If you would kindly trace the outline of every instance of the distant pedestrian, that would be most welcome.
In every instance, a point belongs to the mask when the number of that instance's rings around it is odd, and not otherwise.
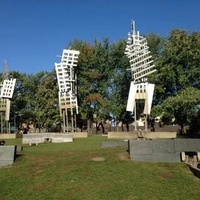
[[[153,117],[150,121],[151,127],[151,131],[154,132],[155,132],[155,119]]]

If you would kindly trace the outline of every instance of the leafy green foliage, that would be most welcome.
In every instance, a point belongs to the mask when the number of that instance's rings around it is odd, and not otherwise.
[[[196,115],[197,111],[197,106],[200,105],[200,92],[198,89],[191,87],[189,87],[179,92],[178,93],[176,96],[173,96],[168,98],[163,102],[162,106],[158,106],[157,108],[162,114],[163,121],[168,122],[172,121],[173,117],[175,120],[174,124],[175,123],[179,124],[181,127],[181,131],[184,132],[183,128],[184,128],[185,125],[189,125],[194,115]]]
[[[60,121],[58,105],[58,91],[55,71],[47,73],[48,72],[40,72],[34,75],[21,74],[17,72],[11,72],[12,76],[16,78],[17,80],[15,92],[12,100],[11,107],[11,122],[14,121],[14,116],[17,115],[16,120],[17,118],[17,126],[19,129],[22,123],[27,123],[32,122],[36,124],[36,128],[40,128],[47,127],[51,130],[55,130],[58,125],[59,127]]]

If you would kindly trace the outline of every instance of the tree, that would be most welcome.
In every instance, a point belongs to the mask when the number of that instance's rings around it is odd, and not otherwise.
[[[90,123],[93,119],[93,114],[97,114],[100,119],[104,114],[104,109],[106,105],[105,94],[105,90],[103,84],[107,83],[106,82],[105,70],[106,60],[106,53],[108,50],[108,41],[106,40],[102,43],[96,40],[95,40],[94,44],[90,44],[83,41],[79,41],[75,40],[74,42],[69,44],[70,48],[80,51],[79,61],[75,72],[77,73],[78,98],[78,105],[80,105],[79,110],[79,121],[81,121],[80,119],[84,119],[88,121],[88,128],[90,128]]]
[[[200,88],[199,84],[200,78],[200,72],[199,68],[200,58],[200,32],[189,32],[182,30],[177,29],[173,29],[170,34],[168,38],[167,37],[161,51],[156,59],[155,65],[156,65],[157,72],[151,76],[151,80],[156,84],[154,96],[154,106],[152,110],[152,113],[154,116],[163,115],[163,119],[171,121],[174,116],[177,122],[181,126],[181,130],[183,131],[183,127],[191,123],[192,117],[190,112],[191,106],[195,107],[195,103],[188,106],[189,105],[182,102],[186,102],[187,98],[185,100],[181,98],[180,94],[185,96],[189,92],[187,88]],[[164,108],[164,116],[160,108]]]
[[[164,117],[167,115],[171,114],[175,119],[175,123],[177,123],[181,128],[181,133],[184,133],[184,127],[185,125],[189,125],[193,117],[197,112],[197,106],[200,105],[200,92],[198,89],[191,87],[189,87],[185,89],[179,92],[178,92],[177,96],[167,98],[163,103],[163,115]]]
[[[124,52],[126,45],[126,41],[124,40],[119,40],[119,41],[112,44],[110,50],[110,77],[108,83],[108,88],[107,90],[109,102],[109,109],[112,116],[116,125],[120,122],[126,124],[128,131],[129,129],[128,125],[133,119],[131,114],[132,113],[126,112],[126,107],[128,96],[131,79],[131,73],[127,70],[129,67],[129,63],[128,59],[124,53]]]
[[[46,127],[50,131],[59,131],[60,129],[60,117],[58,105],[58,91],[56,75],[55,70],[45,74],[39,82],[37,91],[34,97],[38,100],[35,103],[34,108],[35,124],[36,122],[38,128]]]
[[[11,103],[11,121],[13,121],[12,117],[16,117],[14,116],[17,115],[18,122],[18,126],[21,126],[22,123],[29,123],[30,119],[34,118],[34,107],[37,101],[35,97],[37,90],[39,82],[39,79],[43,76],[45,72],[40,72],[38,73],[38,77],[35,75],[29,74],[25,74],[13,71],[14,72],[10,72],[10,76],[17,79],[16,86],[13,97]]]
[[[50,130],[55,130],[58,125],[60,121],[58,105],[58,92],[56,80],[55,71],[54,70],[51,72],[46,72],[42,71],[34,75],[26,74],[21,74],[18,72],[10,72],[11,76],[17,79],[16,87],[12,101],[11,106],[11,117],[17,115],[18,123],[19,127],[23,122],[29,124],[30,120],[38,127],[36,128],[46,127]],[[11,118],[12,122],[14,120]]]
[[[154,77],[155,82],[156,86],[155,93],[156,103],[162,103],[167,97],[175,95],[179,92],[178,91],[191,86],[199,87],[200,79],[200,72],[199,68],[200,58],[200,32],[196,32],[190,33],[183,30],[174,29],[171,32],[163,47],[163,49],[160,56],[156,63],[157,72]]]

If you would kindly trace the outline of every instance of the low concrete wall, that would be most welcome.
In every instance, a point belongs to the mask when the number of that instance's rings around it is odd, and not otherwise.
[[[73,135],[70,133],[27,133],[29,134],[24,134],[22,140],[22,144],[27,144],[31,145],[34,144],[38,145],[40,143],[45,143],[43,142],[47,141],[55,143],[68,142],[72,142],[73,140]]]
[[[11,145],[9,146],[0,146],[0,166],[5,166],[13,164],[14,161],[16,156],[16,147],[15,145]]]
[[[7,133],[9,134],[0,134],[0,139],[12,139],[21,138],[24,136],[21,134],[13,134],[15,133],[11,134]]]
[[[108,132],[108,139],[136,139],[138,137],[136,132]]]
[[[163,139],[161,138],[165,139],[163,138],[167,139],[170,139],[177,138],[177,133],[175,132],[145,132],[144,137],[148,139]]]
[[[32,134],[24,134],[22,140],[22,144],[27,144],[31,145],[34,144],[38,145],[40,143],[44,143],[45,141],[45,137],[43,137],[42,133],[32,133],[34,134],[30,133]]]
[[[128,147],[128,141],[124,141],[120,140],[118,141],[104,141],[101,143],[101,147],[103,148],[114,147],[119,147],[123,146]]]
[[[135,131],[133,132],[108,132],[108,139],[137,139],[139,137],[143,137],[149,139],[166,138],[175,138],[177,137],[177,133],[175,132],[140,132]]]
[[[73,138],[87,138],[88,137],[88,133],[86,132],[73,132],[72,135],[73,133]]]
[[[73,140],[73,135],[71,134],[61,133],[59,134],[55,134],[53,135],[55,136],[51,137],[52,141],[52,143],[57,143],[68,142],[72,142]]]
[[[165,139],[145,140],[129,140],[128,145],[128,150],[131,160],[137,161],[154,162],[181,162],[181,152],[200,152],[200,139],[179,139],[175,138],[177,139]]]
[[[11,139],[22,138],[23,136],[23,134],[0,134],[0,139]],[[88,133],[86,132],[75,132],[73,133],[69,133],[71,134],[73,135],[73,138],[86,138],[88,137]],[[27,133],[30,134],[43,134],[47,136],[50,134],[53,134],[51,133]],[[56,134],[61,134],[59,133],[53,133]],[[64,133],[64,134],[68,134],[68,133]]]

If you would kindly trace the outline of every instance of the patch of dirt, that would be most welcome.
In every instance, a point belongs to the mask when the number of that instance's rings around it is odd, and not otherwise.
[[[52,163],[56,160],[53,158],[44,158],[46,157],[42,158],[38,157],[36,158],[31,158],[31,162],[35,165],[41,165],[39,166],[44,165],[51,163]]]
[[[117,154],[117,155],[120,161],[121,160],[130,160],[129,155],[126,153],[121,153]]]
[[[32,158],[30,159],[34,167],[33,168],[33,169],[32,173],[36,175],[37,174],[39,174],[43,172],[44,171],[44,167],[49,164],[54,162],[55,160],[56,159],[48,158],[43,158],[37,157],[39,158]]]
[[[173,178],[173,175],[169,173],[161,173],[163,174],[159,174],[158,176],[163,179],[168,179]]]
[[[63,152],[64,155],[75,155],[77,153],[73,151],[66,151],[68,152]]]
[[[95,161],[105,161],[105,158],[103,157],[94,157],[90,160]]]
[[[47,188],[53,185],[53,182],[51,181],[50,181],[40,184],[33,188],[34,191],[37,192],[42,192]]]

